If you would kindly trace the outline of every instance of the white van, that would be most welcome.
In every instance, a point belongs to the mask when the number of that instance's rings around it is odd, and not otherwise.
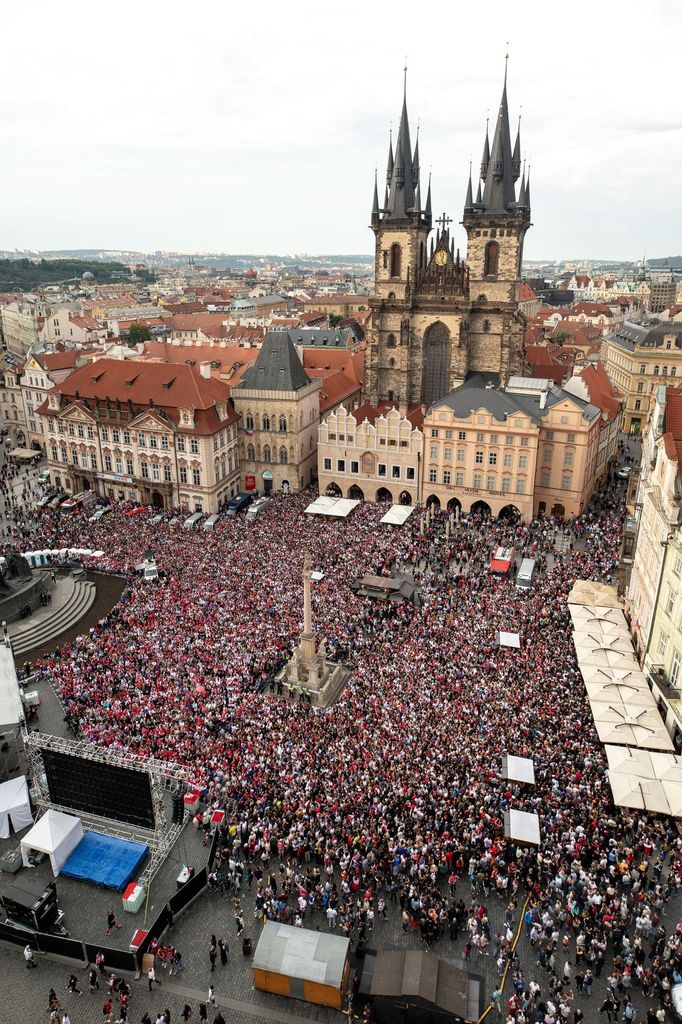
[[[516,587],[522,589],[527,589],[531,587],[536,565],[535,559],[525,558],[522,561],[516,577]]]
[[[219,518],[218,512],[210,515],[202,525],[202,529],[205,531],[212,531]]]
[[[185,521],[183,525],[185,529],[194,529],[203,517],[203,512],[196,512],[188,517]]]
[[[260,513],[264,511],[270,506],[272,499],[265,497],[260,497],[249,506],[246,515],[247,520],[252,520],[257,518]]]

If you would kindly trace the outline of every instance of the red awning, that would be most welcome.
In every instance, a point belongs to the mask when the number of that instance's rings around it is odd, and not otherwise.
[[[506,573],[510,570],[511,562],[494,559],[491,563],[490,567],[490,571],[494,573]]]

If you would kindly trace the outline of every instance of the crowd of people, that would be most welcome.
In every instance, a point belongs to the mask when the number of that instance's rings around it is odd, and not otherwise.
[[[541,517],[528,525],[473,515],[458,518],[416,512],[402,529],[378,524],[384,509],[362,504],[343,522],[304,515],[311,493],[281,497],[256,521],[221,519],[210,534],[152,521],[153,510],[131,518],[121,509],[93,524],[83,512],[64,515],[50,509],[15,517],[14,542],[41,548],[77,547],[105,552],[94,567],[126,575],[128,584],[119,603],[100,624],[38,663],[36,672],[54,681],[74,732],[102,746],[188,765],[208,804],[227,810],[212,883],[253,889],[260,917],[339,930],[361,946],[384,917],[399,913],[403,931],[417,934],[433,951],[450,941],[465,962],[493,956],[499,977],[509,975],[511,992],[492,991],[493,1008],[510,1024],[585,1020],[578,1003],[594,990],[600,1018],[634,1020],[633,990],[651,1000],[648,1023],[661,1020],[680,972],[680,930],[665,919],[666,900],[679,891],[681,841],[672,821],[614,806],[575,658],[566,598],[576,577],[614,581],[624,512],[622,493],[613,488],[570,524]],[[270,693],[269,683],[297,643],[302,617],[302,564],[306,550],[324,577],[314,586],[314,625],[332,657],[348,660],[353,674],[336,704],[325,711]],[[349,584],[359,576],[407,572],[418,586],[419,603],[386,604],[356,598]],[[514,546],[518,558],[535,557],[540,571],[528,591],[487,571],[496,545]],[[505,837],[504,812],[511,807],[540,815],[541,847],[519,847]],[[500,771],[504,752],[534,759],[536,786],[509,783]],[[135,576],[134,567],[151,547],[164,577],[151,583]],[[521,922],[537,968],[537,978],[524,971],[514,937]],[[500,631],[519,633],[520,649],[499,646]],[[505,906],[503,927],[491,926],[491,903]]]

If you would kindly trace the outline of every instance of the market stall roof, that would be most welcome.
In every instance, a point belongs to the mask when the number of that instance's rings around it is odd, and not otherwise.
[[[40,457],[41,453],[39,451],[22,447],[17,447],[10,452],[10,456],[17,459],[28,460]]]
[[[618,599],[615,587],[595,581],[587,580],[576,580],[568,596],[568,604],[606,608],[613,608],[620,609],[621,605]]]
[[[654,780],[635,778],[628,775],[617,773],[609,774],[609,782],[612,792],[614,804],[618,806],[631,807],[658,813],[671,814],[670,806],[662,784]]]
[[[607,651],[598,649],[589,651],[585,650],[581,650],[577,651],[579,663],[582,670],[582,665],[597,667],[611,668],[629,670],[637,666],[632,654],[626,654],[616,651]]]
[[[532,759],[508,754],[502,755],[502,766],[501,768],[503,777],[509,780],[535,785],[535,774],[534,763]]]
[[[496,636],[498,644],[503,647],[515,648],[520,649],[520,637],[518,633],[501,631],[496,633]]]
[[[674,746],[656,708],[628,707],[621,705],[616,714],[612,705],[595,703],[591,705],[595,721],[595,727],[600,741],[605,744],[625,745],[650,750],[672,751]],[[621,709],[625,709],[625,714]]]
[[[284,925],[274,921],[267,921],[262,929],[253,960],[253,968],[337,988],[341,987],[349,951],[350,940],[342,936]]]
[[[605,607],[599,608],[589,605],[570,604],[569,607],[570,614],[573,622],[578,629],[578,624],[586,623],[590,625],[598,625],[603,628],[614,624],[619,625],[623,622],[621,610],[611,607]]]
[[[601,682],[585,682],[585,686],[590,703],[609,703],[624,704],[644,702],[640,699],[650,693],[645,682],[640,685],[622,682],[605,681]]]
[[[306,514],[328,516],[326,517],[346,518],[349,514],[360,502],[357,500],[320,496],[305,509]]]
[[[380,523],[395,525],[403,525],[415,509],[413,506],[403,505],[398,504],[390,506],[390,508],[381,519]]]
[[[539,815],[514,809],[504,812],[505,835],[518,844],[540,846],[540,838]]]
[[[624,684],[630,684],[640,688],[648,688],[644,675],[638,668],[614,668],[606,666],[585,666],[581,665],[580,669],[584,683],[596,682]]]

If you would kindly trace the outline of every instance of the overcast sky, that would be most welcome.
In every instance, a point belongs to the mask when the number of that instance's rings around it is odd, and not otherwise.
[[[400,118],[404,56],[408,63],[408,106],[413,134],[419,118],[422,176],[432,167],[434,209],[461,220],[469,160],[479,166],[486,113],[497,114],[508,42],[510,112],[515,118],[522,106],[522,143],[532,167],[532,226],[526,245],[527,258],[676,256],[682,248],[682,116],[678,83],[682,4],[675,0],[576,2],[568,5],[490,0],[472,4],[305,0],[189,4],[168,0],[120,0],[115,4],[3,0],[0,105],[0,248],[92,247],[269,253],[371,253],[373,239],[368,227],[375,165],[385,174],[389,123]]]

